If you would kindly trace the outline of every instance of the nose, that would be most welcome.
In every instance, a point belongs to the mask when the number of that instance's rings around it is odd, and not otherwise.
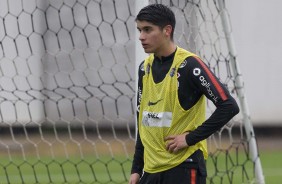
[[[139,37],[140,42],[141,41],[145,39],[145,36],[143,32],[141,30]]]

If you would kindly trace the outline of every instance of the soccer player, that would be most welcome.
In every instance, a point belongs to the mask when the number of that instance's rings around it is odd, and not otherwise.
[[[152,4],[141,9],[136,18],[137,28],[140,32],[139,38],[146,53],[151,53],[139,67],[138,89],[137,100],[138,132],[129,184],[205,184],[207,175],[205,161],[208,155],[206,141],[205,139],[223,126],[240,111],[236,102],[225,87],[215,76],[200,58],[196,55],[188,51],[177,46],[173,40],[173,34],[175,27],[175,15],[168,7],[160,4]],[[212,115],[207,119],[205,117],[206,98],[212,101],[216,108]]]

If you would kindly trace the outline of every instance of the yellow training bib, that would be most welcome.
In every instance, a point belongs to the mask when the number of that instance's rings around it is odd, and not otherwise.
[[[155,56],[152,54],[146,59],[144,64],[145,74],[143,77],[143,86],[139,117],[139,132],[144,148],[144,171],[151,173],[160,172],[174,167],[185,161],[189,156],[199,149],[203,151],[205,158],[207,158],[207,146],[205,140],[200,142],[193,146],[183,149],[176,153],[169,153],[166,149],[166,143],[163,139],[170,135],[178,135],[195,129],[205,121],[205,109],[206,105],[204,96],[203,95],[194,106],[188,110],[184,110],[181,106],[178,99],[178,88],[177,71],[182,62],[189,56],[196,56],[196,55],[178,47],[171,67],[164,80],[156,84],[153,79],[151,67]]]

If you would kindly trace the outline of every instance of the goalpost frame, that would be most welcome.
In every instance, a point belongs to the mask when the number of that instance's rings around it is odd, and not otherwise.
[[[246,96],[244,92],[244,84],[242,75],[240,71],[239,65],[236,59],[237,54],[231,28],[231,26],[227,11],[226,12],[225,0],[217,0],[219,5],[220,15],[224,33],[225,33],[226,39],[227,44],[230,55],[231,69],[232,67],[233,76],[235,76],[235,88],[238,95],[240,106],[241,111],[243,118],[243,123],[248,141],[250,153],[251,158],[255,165],[255,172],[256,182],[259,184],[263,184],[265,183],[261,162],[260,160],[256,142],[254,130],[250,119],[250,114],[247,101]]]

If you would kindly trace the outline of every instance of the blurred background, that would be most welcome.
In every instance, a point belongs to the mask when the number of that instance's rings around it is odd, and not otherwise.
[[[280,174],[281,163],[277,162],[282,152],[281,134],[282,126],[282,97],[281,93],[282,87],[281,83],[282,75],[281,69],[282,69],[281,55],[282,45],[282,24],[281,20],[282,14],[282,1],[276,0],[249,0],[247,1],[241,0],[225,2],[229,11],[232,24],[233,34],[238,55],[237,58],[243,75],[245,86],[245,91],[255,132],[263,169],[266,180],[266,183],[279,183],[282,178]],[[276,179],[271,181],[270,179],[276,176]]]
[[[282,101],[282,94],[281,96],[282,87],[281,83],[282,75],[281,69],[282,69],[281,55],[282,47],[282,24],[281,20],[282,14],[282,1],[276,0],[250,0],[246,1],[242,0],[238,0],[234,1],[226,1],[226,5],[229,11],[232,24],[233,34],[238,55],[238,59],[245,83],[245,91],[247,96],[252,119],[254,126],[282,126],[282,109],[281,105]]]

